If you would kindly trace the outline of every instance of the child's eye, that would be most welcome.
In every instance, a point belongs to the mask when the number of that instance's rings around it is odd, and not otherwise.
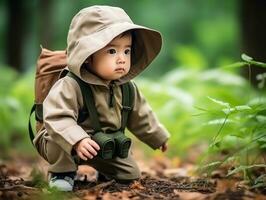
[[[115,54],[116,52],[116,50],[114,49],[109,49],[108,52],[110,54]]]
[[[126,55],[130,54],[131,50],[130,49],[126,49],[125,52]]]

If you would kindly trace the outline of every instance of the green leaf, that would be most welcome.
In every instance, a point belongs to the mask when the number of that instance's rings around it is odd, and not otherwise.
[[[220,165],[223,163],[220,161],[214,161],[216,162],[209,163],[203,166],[202,168],[208,168]]]
[[[236,108],[236,110],[240,111],[245,110],[249,110],[253,109],[249,106],[245,105],[242,105],[234,107]]]
[[[254,59],[245,54],[243,54],[242,53],[241,58],[249,64],[250,64],[261,67],[266,68],[266,63],[260,62],[253,60]]]
[[[221,110],[227,115],[235,111],[235,108],[226,108]]]
[[[255,179],[254,183],[256,184],[260,182],[265,181],[266,184],[266,174],[264,174]]]
[[[227,113],[227,115],[234,112],[248,110],[252,110],[252,108],[246,105],[239,105],[241,106],[236,106],[232,108],[227,108],[222,110],[226,115]]]
[[[258,121],[258,122],[265,123],[266,121],[266,116],[261,115],[257,115],[256,118]]]
[[[243,60],[248,62],[253,60],[253,58],[245,54],[242,54],[241,57]]]
[[[260,138],[256,141],[262,142],[265,142],[266,144],[266,134],[265,137]],[[263,134],[264,134],[264,133],[263,132]]]
[[[266,184],[266,183],[258,183],[254,185],[250,188],[252,189],[259,188],[265,188]]]
[[[229,120],[229,119],[225,122],[225,119],[223,118],[218,118],[220,119],[210,120],[205,124],[208,125],[221,125],[225,123],[228,124],[229,123],[234,123],[234,121],[233,120]]]
[[[255,179],[254,184],[251,188],[253,189],[256,188],[265,188],[266,186],[266,174],[264,174]]]
[[[210,97],[208,95],[207,97],[208,99],[215,103],[225,107],[230,108],[230,104],[226,102],[221,101]]]
[[[196,106],[194,106],[194,108],[202,111],[208,112],[208,110],[204,108]]]
[[[264,164],[256,164],[254,165],[244,166],[240,166],[229,172],[227,175],[228,176],[232,175],[241,171],[244,171],[248,169],[256,168],[257,167],[266,168],[266,165]]]

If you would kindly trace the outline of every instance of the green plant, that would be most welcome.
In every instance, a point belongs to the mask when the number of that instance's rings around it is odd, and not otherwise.
[[[198,105],[205,105],[209,109],[214,108],[217,106],[210,103],[206,96],[214,96],[218,98],[227,100],[234,105],[243,104],[249,99],[246,95],[249,85],[247,81],[235,73],[237,72],[221,69],[211,69],[199,70],[198,68],[194,68],[183,66],[171,71],[156,81],[140,78],[136,80],[139,87],[144,94],[153,109],[158,116],[161,122],[164,124],[171,134],[171,137],[169,141],[170,147],[168,153],[169,156],[174,157],[176,156],[186,158],[188,157],[190,153],[199,155],[205,146],[207,146],[211,139],[215,130],[213,126],[206,126],[205,123],[213,118],[211,116],[207,116],[204,110],[195,114],[198,110]],[[255,95],[255,91],[250,90],[251,95]],[[144,147],[146,151],[153,153],[148,148]],[[200,147],[200,152],[194,149]]]
[[[206,125],[210,126],[219,126],[218,130],[214,136],[209,146],[208,153],[205,154],[203,161],[205,165],[201,167],[201,170],[210,172],[217,167],[223,165],[228,165],[232,167],[228,171],[227,176],[240,175],[249,182],[252,187],[260,189],[265,188],[266,184],[265,174],[266,172],[266,96],[261,93],[257,92],[252,94],[248,94],[249,98],[244,104],[238,105],[233,105],[230,103],[223,100],[218,100],[214,98],[208,97],[211,102],[217,106],[213,109],[200,109],[204,112],[209,114],[211,119]],[[231,67],[238,67],[254,65],[262,67],[266,67],[265,63],[255,61],[248,56],[243,54],[242,58],[245,62],[240,62],[230,66]],[[260,82],[260,86],[264,85]]]

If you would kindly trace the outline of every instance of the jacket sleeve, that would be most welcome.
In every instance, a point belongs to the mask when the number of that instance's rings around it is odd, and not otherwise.
[[[81,90],[75,80],[69,77],[65,77],[57,81],[54,85],[45,99],[43,103],[43,109],[44,125],[48,133],[52,138],[54,142],[58,144],[63,150],[70,154],[74,145],[79,141],[89,136],[77,123],[78,114],[79,110],[79,103],[78,99],[82,98]]]
[[[130,132],[131,132],[139,139],[143,142],[150,146],[151,148],[156,149],[160,147],[163,143],[167,141],[170,136],[170,135],[163,125],[161,124],[155,114],[152,110],[150,106],[135,84],[134,83],[135,92],[135,96],[133,109],[130,113],[129,115],[127,127]]]

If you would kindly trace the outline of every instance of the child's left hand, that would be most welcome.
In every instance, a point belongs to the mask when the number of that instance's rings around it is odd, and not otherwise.
[[[160,148],[161,151],[163,152],[167,151],[168,147],[167,143],[165,141],[165,144],[164,142]]]

